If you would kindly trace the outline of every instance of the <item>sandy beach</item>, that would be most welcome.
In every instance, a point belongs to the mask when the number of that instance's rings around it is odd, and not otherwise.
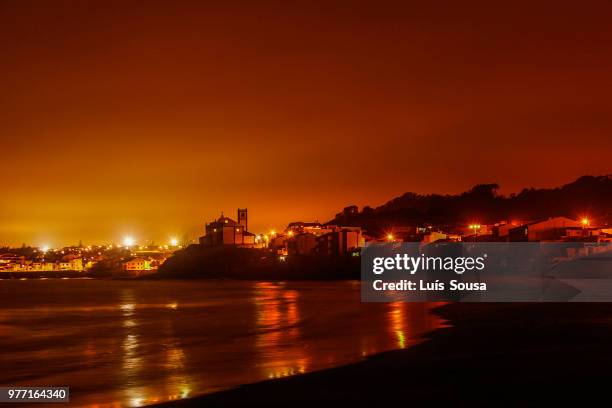
[[[270,406],[297,406],[363,404],[377,406],[388,404],[436,405],[442,403],[463,406],[501,405],[526,406],[573,402],[582,404],[596,397],[607,397],[609,381],[612,377],[610,345],[612,341],[612,304],[449,304],[436,311],[453,326],[433,331],[426,342],[408,349],[381,353],[358,363],[297,376],[241,386],[235,389],[161,405],[166,407],[263,405]]]

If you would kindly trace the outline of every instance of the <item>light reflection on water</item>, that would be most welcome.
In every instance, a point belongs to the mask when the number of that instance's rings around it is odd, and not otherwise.
[[[388,303],[364,304],[360,302],[359,285],[353,282],[285,282],[179,281],[163,282],[50,280],[0,281],[0,385],[69,385],[71,389],[71,405],[108,407],[139,406],[212,392],[241,384],[288,376],[356,361],[368,355],[387,350],[411,347],[422,340],[424,333],[443,326],[444,322],[431,312],[433,304]]]
[[[396,337],[397,348],[402,349],[407,348],[406,339],[407,335],[406,331],[407,329],[405,323],[406,305],[408,304],[401,302],[394,302],[387,304],[389,305],[388,316],[390,322],[389,326],[391,331]],[[414,341],[415,339],[411,339]]]
[[[300,318],[298,304],[299,291],[287,289],[282,285],[266,282],[256,282],[254,286],[254,295],[253,300],[256,306],[255,314],[257,327],[256,344],[256,350],[262,362],[259,367],[265,378],[277,378],[306,372],[308,365],[308,359],[299,341],[300,333]]]

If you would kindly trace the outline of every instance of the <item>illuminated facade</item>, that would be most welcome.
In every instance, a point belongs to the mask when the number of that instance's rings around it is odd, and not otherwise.
[[[151,270],[151,264],[149,260],[142,258],[135,258],[123,264],[123,269],[127,271],[140,271]]]
[[[200,238],[200,244],[207,246],[230,245],[247,246],[251,246],[255,245],[255,235],[247,231],[248,223],[248,214],[247,209],[237,209],[237,221],[223,215],[215,221],[206,224],[205,229],[205,235]]]
[[[334,256],[345,255],[354,251],[355,251],[364,246],[364,239],[360,227],[334,227],[332,232],[324,234],[317,238],[317,245],[315,249],[316,252],[321,255]]]
[[[365,240],[360,227],[343,227],[335,225],[323,225],[318,222],[291,222],[281,236],[277,237],[271,242],[270,247],[281,253],[292,255],[306,255],[315,254],[331,256],[348,254],[364,246]]]
[[[522,225],[509,230],[508,235],[510,241],[542,241],[561,240],[562,237],[567,235],[566,231],[570,228],[579,228],[583,226],[580,221],[570,219],[566,217],[552,217],[546,220],[533,222]]]

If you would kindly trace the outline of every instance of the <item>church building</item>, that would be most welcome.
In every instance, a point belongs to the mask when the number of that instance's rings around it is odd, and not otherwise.
[[[248,231],[248,216],[247,209],[237,209],[237,221],[223,215],[223,214],[216,220],[205,225],[205,235],[200,238],[200,244],[207,246],[229,245],[246,246],[253,246],[255,243],[255,235]]]

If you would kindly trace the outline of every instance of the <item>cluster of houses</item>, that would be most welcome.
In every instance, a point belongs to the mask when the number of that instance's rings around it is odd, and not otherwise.
[[[165,261],[169,254],[160,252],[158,253],[144,253],[141,251],[137,256],[126,259],[122,264],[122,270],[129,275],[137,274],[138,275],[142,275],[148,273],[155,273]]]
[[[560,216],[541,220],[501,222],[489,225],[473,224],[457,228],[450,228],[450,234],[438,231],[425,233],[422,240],[429,242],[433,242],[437,240],[495,242],[539,242],[543,241],[550,242],[612,242],[612,228],[593,226],[588,219],[575,220]]]
[[[457,226],[393,226],[386,228],[377,236],[367,235],[360,227],[328,225],[317,222],[291,222],[282,233],[271,232],[258,235],[248,231],[248,209],[238,209],[236,220],[222,214],[219,218],[205,225],[205,235],[199,238],[200,245],[205,246],[229,245],[252,248],[265,248],[273,251],[282,259],[287,256],[297,255],[358,256],[367,242],[421,242],[425,243],[442,242],[514,242],[540,241],[555,242],[612,242],[612,228],[593,226],[588,219],[575,220],[565,217],[552,217],[544,220],[503,222],[487,225],[475,223]],[[55,250],[52,257],[48,251],[36,251],[30,256],[17,255],[13,253],[0,253],[0,272],[86,271],[102,260],[119,257],[124,272],[132,276],[155,272],[176,248],[156,247],[123,248],[121,252],[114,252],[112,245],[108,247],[71,247],[59,251]]]
[[[308,223],[302,222],[295,222],[289,224],[283,234],[276,235],[270,239],[268,246],[282,255],[306,255],[315,254],[327,256],[358,255],[358,250],[365,245],[365,238],[360,227],[345,227],[333,225],[322,225],[317,222]]]
[[[172,250],[147,247],[141,247],[132,249],[128,248],[115,247],[111,246],[81,247],[67,247],[62,249],[44,250],[35,249],[28,255],[20,254],[19,251],[0,253],[0,272],[59,272],[63,271],[82,272],[90,270],[99,262],[111,259],[116,259],[120,261],[122,269],[128,274],[138,271],[143,273],[148,272],[155,272],[171,253]]]
[[[205,226],[205,235],[199,239],[201,245],[206,246],[231,245],[253,248],[267,248],[275,250],[281,256],[296,254],[317,254],[331,256],[352,254],[365,244],[365,239],[360,227],[344,227],[333,225],[326,225],[316,222],[291,222],[282,233],[271,232],[266,234],[257,235],[248,231],[248,214],[247,209],[237,209],[237,221],[223,215]]]
[[[206,234],[200,238],[200,244],[206,246],[229,245],[254,248],[270,248],[281,256],[318,254],[328,256],[357,255],[366,242],[421,242],[425,243],[442,242],[499,242],[514,241],[518,242],[535,241],[560,242],[612,242],[612,228],[593,227],[588,219],[576,220],[565,217],[552,217],[544,220],[500,222],[488,225],[475,223],[456,226],[390,226],[377,236],[368,236],[360,227],[350,226],[327,225],[316,222],[291,222],[283,232],[258,235],[248,232],[248,214],[246,209],[238,209],[236,221],[223,215],[213,222],[206,224],[205,229]]]
[[[57,262],[49,262],[42,259],[27,259],[23,256],[18,256],[11,254],[2,254],[0,257],[0,271],[5,272],[17,272],[30,271],[34,272],[65,271],[81,271],[85,270],[82,258],[78,258],[70,260],[64,260]]]
[[[67,271],[83,271],[91,267],[94,263],[90,260],[84,260],[82,257],[70,254],[66,255],[55,261],[50,261],[45,259],[44,254],[39,254],[42,256],[28,257],[11,253],[0,254],[0,272],[27,272],[25,271],[38,272]]]

